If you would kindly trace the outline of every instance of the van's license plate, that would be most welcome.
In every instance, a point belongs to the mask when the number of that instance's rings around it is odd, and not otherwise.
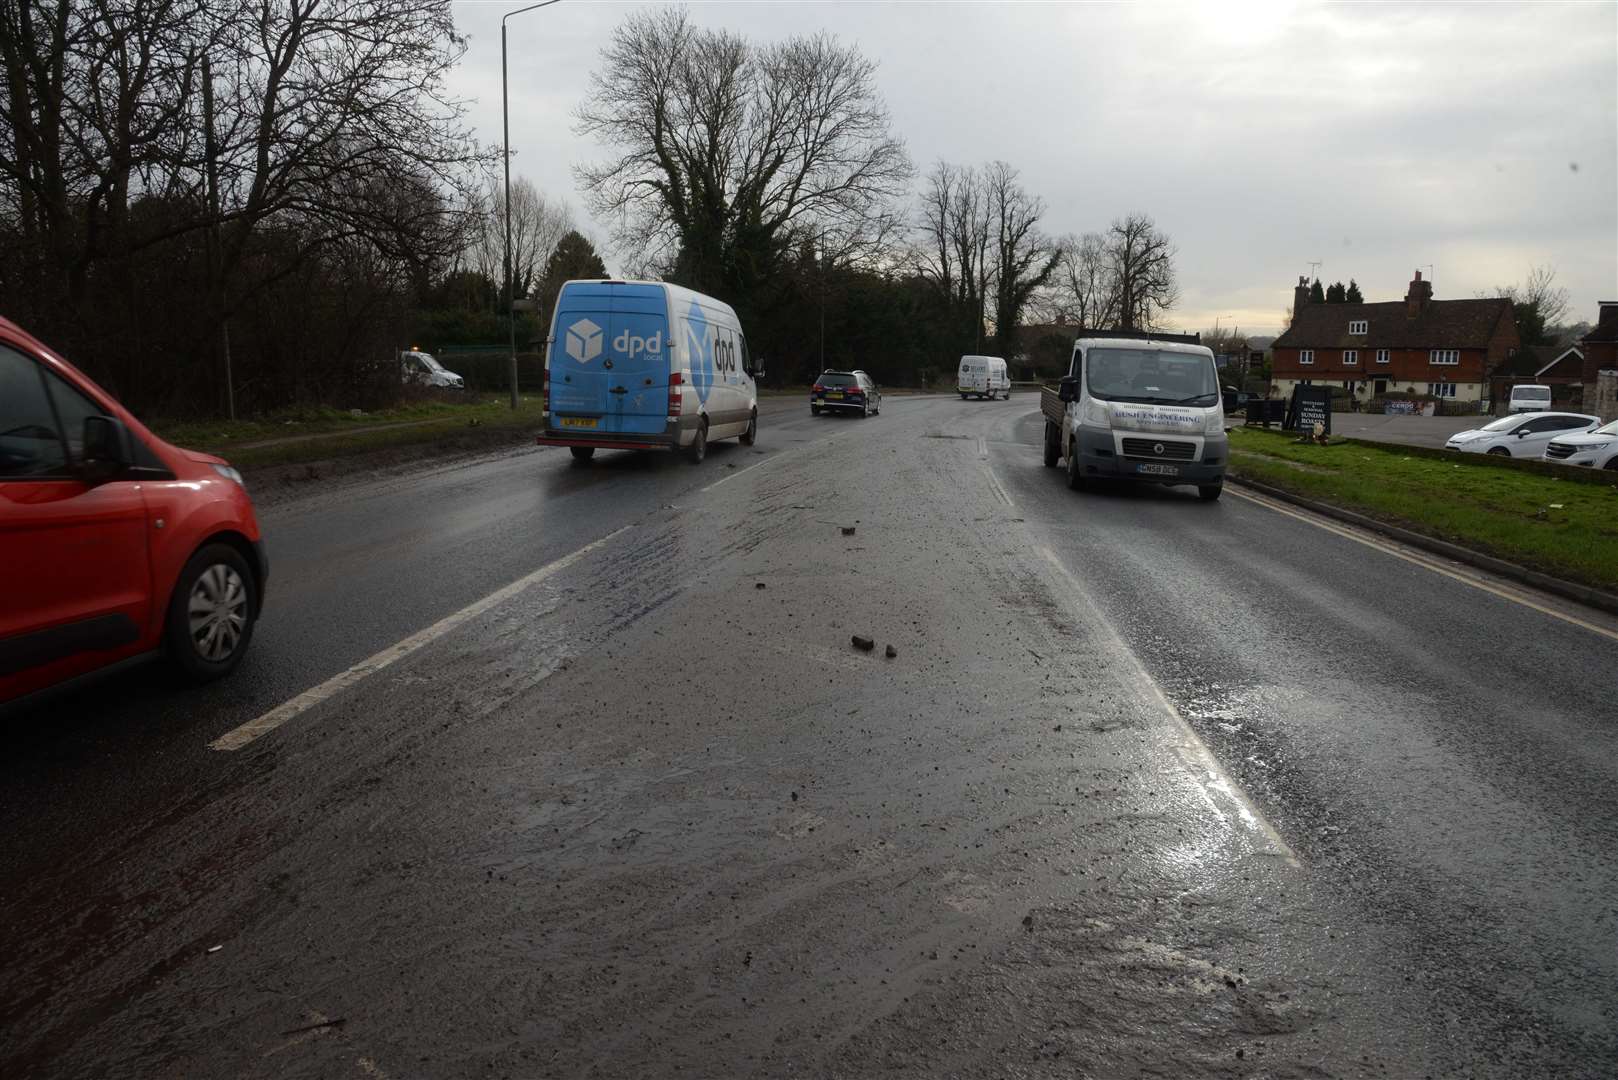
[[[1138,474],[1170,476],[1177,476],[1180,470],[1177,466],[1165,464],[1146,463],[1135,466]]]
[[[592,417],[560,417],[561,427],[568,428],[580,428],[595,429],[598,424],[598,418]]]

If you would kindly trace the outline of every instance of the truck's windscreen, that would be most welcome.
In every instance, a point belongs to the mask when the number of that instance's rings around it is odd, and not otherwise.
[[[1219,390],[1211,358],[1204,354],[1172,352],[1149,348],[1095,348],[1089,350],[1086,359],[1087,388],[1090,395],[1100,399],[1142,403],[1207,406],[1220,402]]]

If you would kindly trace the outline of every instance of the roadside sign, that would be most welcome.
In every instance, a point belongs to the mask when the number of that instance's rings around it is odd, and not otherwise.
[[[1323,434],[1331,434],[1331,392],[1328,386],[1300,385],[1294,388],[1283,429],[1297,431],[1303,434],[1312,434],[1315,423],[1321,424]]]

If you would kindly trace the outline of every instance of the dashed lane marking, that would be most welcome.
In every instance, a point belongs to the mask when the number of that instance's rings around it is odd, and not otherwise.
[[[756,463],[730,473],[724,477],[700,489],[699,493],[708,492],[729,481],[793,454],[797,448],[779,451]]]
[[[587,555],[609,543],[632,527],[627,525],[567,555],[546,565],[379,652],[269,711],[213,740],[209,745],[213,750],[232,751],[240,749],[319,704],[442,637],[459,626],[567,568]]]
[[[1229,493],[1250,502],[1390,555],[1427,570],[1613,640],[1618,641],[1618,632],[1540,603],[1526,593],[1492,583],[1454,570],[1431,558],[1425,557],[1356,529],[1289,508],[1273,500],[1251,493],[1227,487]]]
[[[998,480],[990,466],[985,461],[984,469],[992,489],[998,497],[1008,508],[1014,506],[1012,499]]]

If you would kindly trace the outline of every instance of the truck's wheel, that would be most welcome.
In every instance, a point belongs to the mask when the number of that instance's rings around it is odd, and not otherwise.
[[[569,448],[572,456],[576,461],[585,462],[590,461],[595,452],[595,447],[574,446]]]
[[[1220,496],[1222,492],[1222,481],[1217,483],[1209,485],[1198,485],[1198,492],[1199,498],[1203,501],[1216,501]]]
[[[1059,434],[1055,424],[1047,420],[1045,426],[1043,452],[1043,463],[1045,467],[1055,467],[1060,459],[1060,449]]]
[[[968,394],[964,392],[960,394],[962,402],[968,400]]]
[[[757,432],[757,413],[755,409],[750,416],[748,427],[739,438],[740,445],[751,446],[755,444]]]
[[[1067,484],[1070,489],[1077,491],[1087,491],[1088,483],[1082,472],[1082,467],[1079,463],[1076,441],[1070,441],[1067,456]]]
[[[695,434],[691,445],[688,449],[688,454],[692,463],[699,464],[705,460],[707,445],[708,421],[704,418],[700,422]]]

